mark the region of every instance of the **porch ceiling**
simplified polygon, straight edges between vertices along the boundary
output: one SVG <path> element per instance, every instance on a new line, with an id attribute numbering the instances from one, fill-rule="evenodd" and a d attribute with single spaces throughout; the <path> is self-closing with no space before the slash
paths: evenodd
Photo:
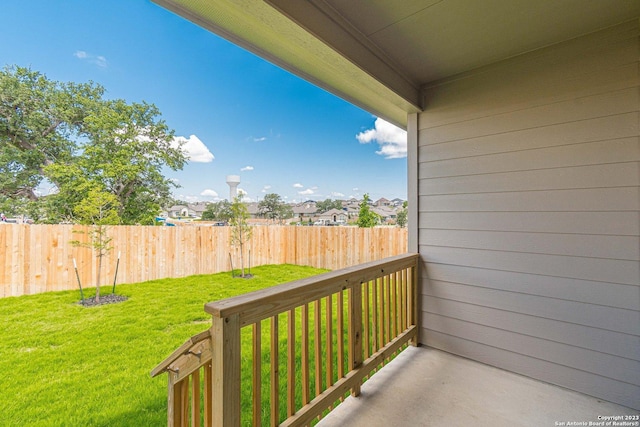
<path id="1" fill-rule="evenodd" d="M 640 16 L 640 2 L 636 0 L 485 0 L 481 2 L 466 0 L 153 0 L 157 3 L 321 87 L 369 111 L 401 126 L 406 126 L 407 114 L 422 109 L 421 89 L 424 85 L 526 52 L 566 40 Z"/>

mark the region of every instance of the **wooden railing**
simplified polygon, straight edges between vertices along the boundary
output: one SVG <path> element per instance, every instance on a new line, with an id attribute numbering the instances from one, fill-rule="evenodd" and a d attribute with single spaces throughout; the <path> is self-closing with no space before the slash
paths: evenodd
<path id="1" fill-rule="evenodd" d="M 153 370 L 152 376 L 168 372 L 168 426 L 194 425 L 234 426 L 247 425 L 296 426 L 313 424 L 349 394 L 358 396 L 361 385 L 371 374 L 409 344 L 417 345 L 417 254 L 405 254 L 308 278 L 262 290 L 206 304 L 205 310 L 212 315 L 213 323 L 211 329 L 193 337 Z"/>

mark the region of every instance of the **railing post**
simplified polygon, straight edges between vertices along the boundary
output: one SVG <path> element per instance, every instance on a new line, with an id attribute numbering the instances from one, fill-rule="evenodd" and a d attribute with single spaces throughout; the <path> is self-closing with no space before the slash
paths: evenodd
<path id="1" fill-rule="evenodd" d="M 241 395 L 240 388 L 240 329 L 239 316 L 235 314 L 224 318 L 213 316 L 213 323 L 211 329 L 212 366 L 212 423 L 214 427 L 240 427 L 240 399 Z"/>
<path id="2" fill-rule="evenodd" d="M 362 331 L 363 327 L 362 322 L 362 283 L 357 283 L 349 288 L 348 309 L 349 322 L 348 337 L 349 345 L 348 349 L 349 367 L 349 371 L 359 368 L 362 364 L 363 360 Z M 352 397 L 360 395 L 360 385 L 359 381 L 351 390 Z"/>

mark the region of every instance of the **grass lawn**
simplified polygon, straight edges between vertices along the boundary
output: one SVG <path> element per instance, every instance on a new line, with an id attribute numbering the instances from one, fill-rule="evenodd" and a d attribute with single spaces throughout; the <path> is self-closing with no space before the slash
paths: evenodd
<path id="1" fill-rule="evenodd" d="M 116 287 L 116 293 L 127 296 L 129 300 L 117 304 L 89 307 L 78 306 L 79 291 L 69 291 L 0 299 L 0 400 L 0 426 L 166 426 L 166 375 L 151 379 L 149 372 L 189 337 L 208 328 L 211 319 L 203 310 L 204 303 L 322 273 L 327 270 L 288 265 L 254 267 L 252 279 L 231 278 L 230 273 L 194 276 L 178 279 L 166 279 Z M 103 295 L 112 291 L 107 285 L 100 290 Z M 90 288 L 84 296 L 94 296 Z"/>

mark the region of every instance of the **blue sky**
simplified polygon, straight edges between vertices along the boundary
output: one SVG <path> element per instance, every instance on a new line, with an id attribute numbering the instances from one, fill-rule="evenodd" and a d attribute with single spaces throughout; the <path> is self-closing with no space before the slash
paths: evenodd
<path id="1" fill-rule="evenodd" d="M 357 197 L 367 193 L 373 198 L 406 198 L 406 138 L 403 131 L 253 55 L 209 32 L 146 0 L 89 1 L 85 0 L 0 0 L 0 65 L 28 66 L 54 80 L 81 82 L 93 81 L 106 87 L 108 98 L 122 98 L 130 102 L 146 101 L 159 107 L 164 119 L 177 135 L 187 141 L 190 161 L 181 172 L 166 172 L 182 186 L 173 192 L 178 199 L 189 201 L 214 201 L 228 197 L 229 191 L 225 181 L 226 175 L 239 175 L 247 199 L 257 201 L 270 192 L 280 194 L 287 202 Z"/>

